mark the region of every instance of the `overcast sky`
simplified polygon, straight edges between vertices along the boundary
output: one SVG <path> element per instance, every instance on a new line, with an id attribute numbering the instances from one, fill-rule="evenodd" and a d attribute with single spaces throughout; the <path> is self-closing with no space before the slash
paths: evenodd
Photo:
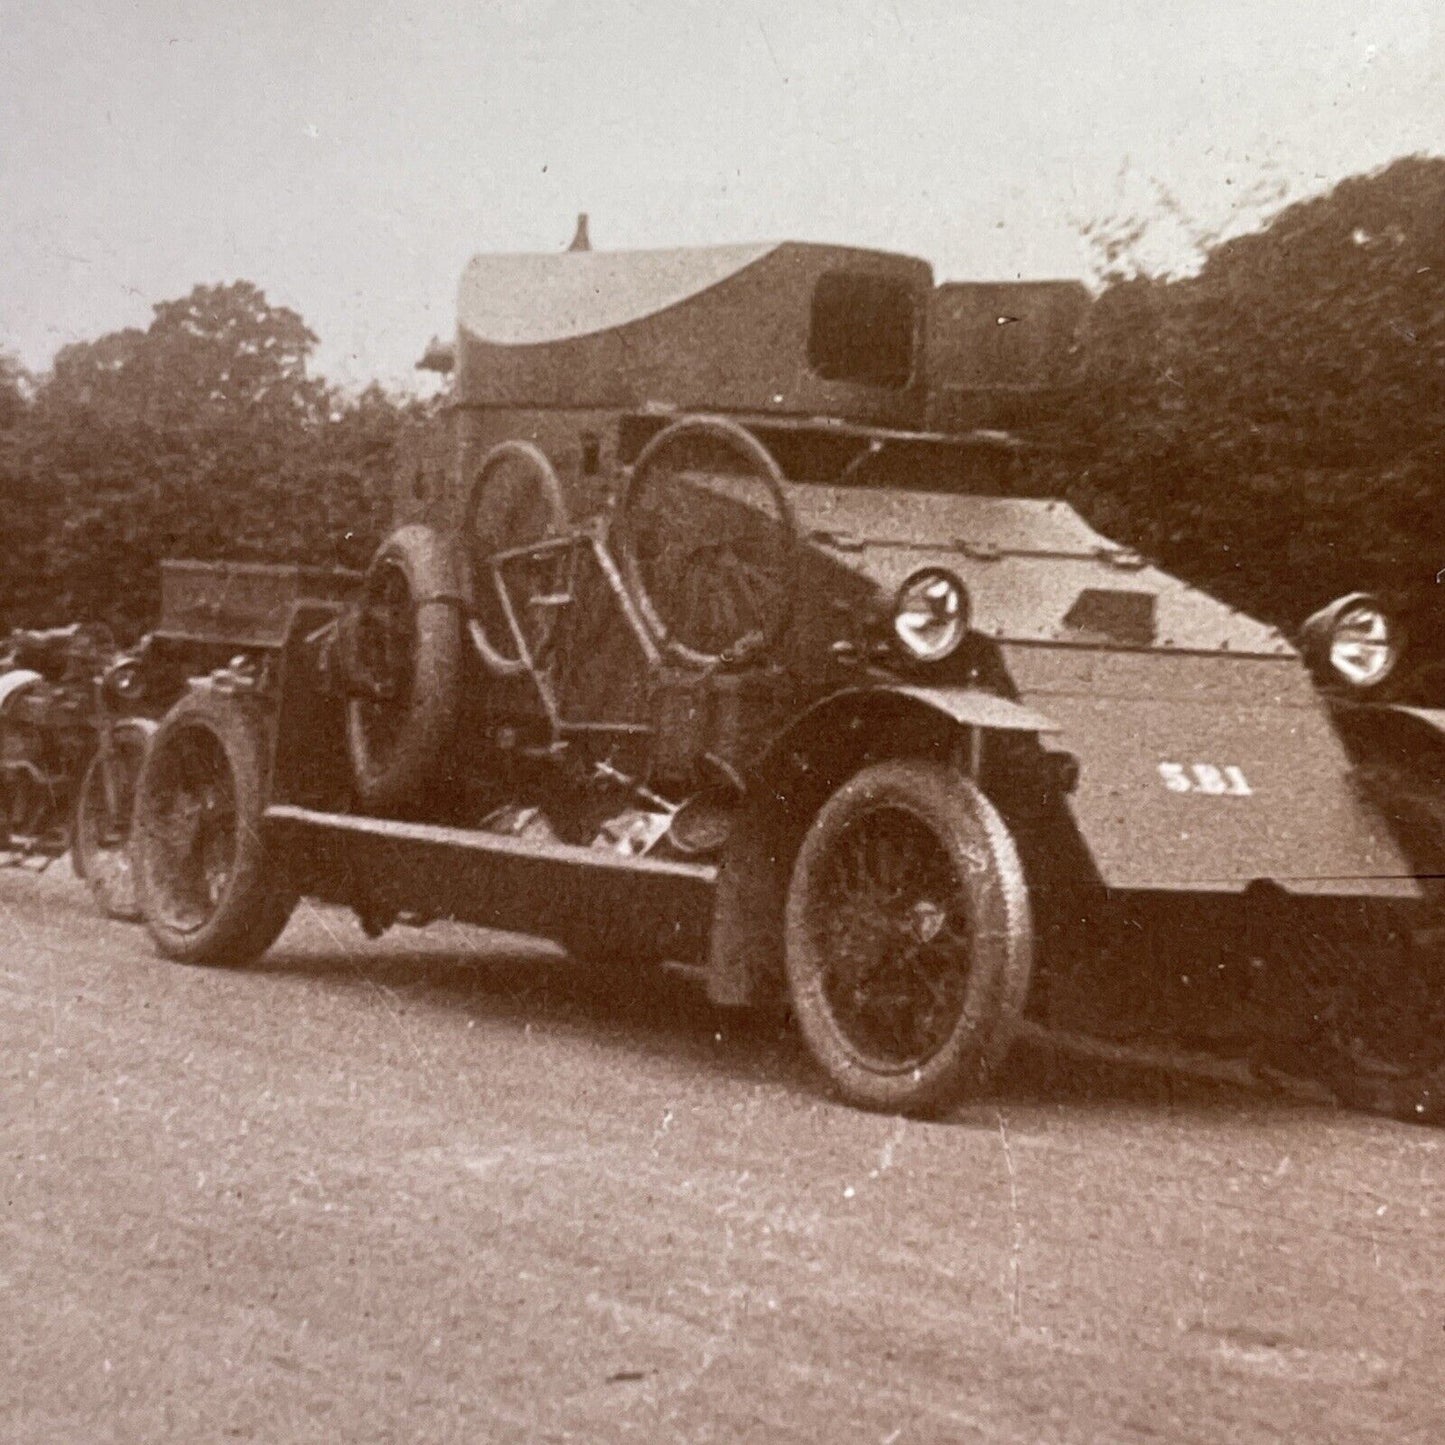
<path id="1" fill-rule="evenodd" d="M 1438 0 L 654 0 L 489 0 L 421 5 L 399 0 L 0 0 L 0 345 L 40 370 L 62 343 L 149 321 L 151 302 L 184 294 L 194 283 L 247 278 L 301 313 L 321 338 L 317 369 L 342 382 L 405 381 L 429 334 L 450 334 L 457 276 L 474 250 L 561 249 L 580 209 L 591 212 L 593 245 L 614 248 L 793 237 L 880 245 L 928 257 L 942 277 L 1085 275 L 1091 261 L 1079 224 L 1120 212 L 1165 216 L 1171 196 L 1188 225 L 1160 222 L 1153 245 L 1159 260 L 1185 256 L 1188 229 L 1243 225 L 1268 193 L 1302 195 L 1411 151 L 1445 152 L 1445 5 Z"/>

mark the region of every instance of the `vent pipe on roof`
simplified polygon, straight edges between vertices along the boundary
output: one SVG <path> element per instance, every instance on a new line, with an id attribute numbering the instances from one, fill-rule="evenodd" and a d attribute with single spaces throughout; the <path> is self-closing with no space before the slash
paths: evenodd
<path id="1" fill-rule="evenodd" d="M 588 214 L 579 212 L 575 234 L 567 250 L 571 252 L 586 252 L 591 250 L 588 228 Z"/>
<path id="2" fill-rule="evenodd" d="M 455 363 L 455 349 L 452 342 L 444 342 L 433 336 L 427 345 L 424 354 L 416 364 L 416 369 L 424 369 L 447 375 L 453 370 Z"/>

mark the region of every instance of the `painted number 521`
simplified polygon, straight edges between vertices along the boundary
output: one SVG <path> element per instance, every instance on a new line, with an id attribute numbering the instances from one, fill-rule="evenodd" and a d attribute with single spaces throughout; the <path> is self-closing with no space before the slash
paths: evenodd
<path id="1" fill-rule="evenodd" d="M 1167 790 L 1178 793 L 1198 793 L 1219 796 L 1251 796 L 1253 791 L 1242 769 L 1236 765 L 1217 766 L 1206 763 L 1183 764 L 1175 762 L 1161 762 L 1158 766 L 1160 776 Z"/>

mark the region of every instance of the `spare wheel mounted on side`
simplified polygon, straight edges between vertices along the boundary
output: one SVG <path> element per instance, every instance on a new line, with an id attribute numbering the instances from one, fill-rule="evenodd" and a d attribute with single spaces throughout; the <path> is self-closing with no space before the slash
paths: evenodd
<path id="1" fill-rule="evenodd" d="M 203 685 L 190 691 L 167 713 L 150 744 L 137 784 L 132 854 L 138 898 L 145 923 L 162 955 L 193 964 L 245 964 L 262 954 L 282 931 L 297 901 L 266 852 L 263 827 L 268 754 L 264 726 L 254 704 Z"/>
<path id="2" fill-rule="evenodd" d="M 463 679 L 463 614 L 468 605 L 453 547 L 430 527 L 414 523 L 398 529 L 379 548 L 368 569 L 356 611 L 349 620 L 347 742 L 358 800 L 365 810 L 383 814 L 405 811 L 423 797 L 446 763 L 459 712 Z"/>
<path id="3" fill-rule="evenodd" d="M 1029 987 L 1033 950 L 1032 923 L 1024 875 L 1012 836 L 992 804 L 970 780 L 939 763 L 901 758 L 866 767 L 838 789 L 819 812 L 803 841 L 793 870 L 786 909 L 785 960 L 790 997 L 805 1043 L 841 1096 L 853 1105 L 889 1112 L 934 1116 L 989 1085 L 1011 1042 Z"/>
<path id="4" fill-rule="evenodd" d="M 723 663 L 736 667 L 764 659 L 780 645 L 792 619 L 798 575 L 799 528 L 779 463 L 759 439 L 729 417 L 686 416 L 663 428 L 644 447 L 624 479 L 616 501 L 611 539 L 630 591 L 662 651 L 679 665 L 705 669 Z"/>

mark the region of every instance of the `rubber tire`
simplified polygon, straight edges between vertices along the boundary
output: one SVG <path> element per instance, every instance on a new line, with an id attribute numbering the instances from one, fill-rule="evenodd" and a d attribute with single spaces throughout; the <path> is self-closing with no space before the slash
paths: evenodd
<path id="1" fill-rule="evenodd" d="M 625 475 L 615 501 L 609 541 L 614 548 L 628 590 L 664 654 L 682 666 L 705 670 L 724 662 L 736 667 L 762 660 L 777 650 L 791 625 L 795 609 L 801 533 L 781 466 L 762 442 L 738 422 L 726 417 L 694 414 L 671 423 L 649 440 Z M 775 613 L 766 629 L 743 648 L 739 642 L 725 654 L 701 652 L 675 637 L 644 582 L 631 513 L 645 487 L 645 476 L 669 448 L 700 437 L 729 448 L 755 467 L 757 479 L 770 491 L 782 537 L 784 588 Z"/>
<path id="2" fill-rule="evenodd" d="M 377 757 L 366 727 L 363 699 L 348 698 L 346 713 L 347 743 L 357 798 L 363 810 L 380 815 L 404 813 L 424 797 L 448 759 L 461 707 L 463 673 L 462 586 L 453 550 L 433 528 L 414 523 L 398 529 L 381 545 L 368 570 L 368 577 L 382 567 L 395 565 L 405 578 L 416 613 L 412 684 L 407 716 L 386 756 Z"/>
<path id="3" fill-rule="evenodd" d="M 790 1002 L 804 1042 L 838 1094 L 850 1104 L 872 1111 L 934 1117 L 989 1088 L 1010 1046 L 1028 995 L 1033 959 L 1033 928 L 1026 880 L 1013 838 L 994 806 L 972 782 L 953 769 L 926 760 L 898 759 L 867 766 L 842 785 L 821 808 L 804 838 L 793 869 L 785 910 L 784 959 Z M 909 1069 L 883 1072 L 864 1060 L 836 1023 L 822 988 L 827 966 L 807 921 L 822 862 L 850 825 L 862 815 L 885 805 L 911 814 L 931 829 L 948 854 L 968 904 L 972 957 L 961 1017 L 952 1034 L 930 1058 Z"/>
<path id="4" fill-rule="evenodd" d="M 193 688 L 166 714 L 153 738 L 137 786 L 133 839 L 133 862 L 142 917 L 160 954 L 186 964 L 240 966 L 258 959 L 282 932 L 296 904 L 296 894 L 286 885 L 266 851 L 263 827 L 268 754 L 264 727 L 254 705 L 208 687 Z M 180 928 L 166 918 L 160 892 L 156 838 L 158 827 L 157 785 L 168 753 L 188 729 L 211 733 L 230 773 L 236 816 L 235 862 L 225 889 L 209 918 L 197 928 Z"/>
<path id="5" fill-rule="evenodd" d="M 489 672 L 501 677 L 525 675 L 526 668 L 519 655 L 499 648 L 491 638 L 511 631 L 504 619 L 489 561 L 496 553 L 530 546 L 566 535 L 572 529 L 562 486 L 546 454 L 533 443 L 513 440 L 499 443 L 483 458 L 469 494 L 461 532 L 477 621 L 471 639 Z M 508 463 L 523 465 L 525 482 L 515 482 L 503 499 L 510 504 L 485 539 L 478 535 L 478 519 L 497 499 L 497 475 Z M 528 617 L 528 598 L 512 599 L 519 618 Z M 540 520 L 540 528 L 521 524 Z M 528 641 L 535 659 L 535 638 Z M 530 517 L 521 507 L 531 502 Z"/>
<path id="6" fill-rule="evenodd" d="M 94 852 L 89 803 L 94 792 L 101 786 L 99 753 L 97 753 L 86 768 L 77 797 L 72 832 L 72 868 L 77 877 L 86 882 L 97 906 L 105 916 L 122 921 L 137 921 L 141 915 L 135 887 L 133 861 L 128 861 L 123 871 L 127 876 L 124 882 L 108 872 L 106 863 Z M 134 756 L 133 794 L 151 740 L 158 725 L 148 718 L 123 718 L 113 724 L 113 746 L 119 751 L 130 750 Z M 119 852 L 129 854 L 129 842 Z"/>
<path id="7" fill-rule="evenodd" d="M 479 465 L 468 499 L 463 526 L 463 535 L 473 567 L 497 552 L 531 545 L 564 535 L 570 530 L 570 521 L 561 483 L 546 454 L 533 443 L 515 440 L 502 442 L 490 450 Z M 484 546 L 476 534 L 479 513 L 493 500 L 493 476 L 506 463 L 519 463 L 528 469 L 530 496 L 523 488 L 514 488 L 509 499 L 514 510 L 521 501 L 532 500 L 545 515 L 540 533 L 521 529 L 511 512 L 504 514 L 499 528 L 488 536 Z"/>

